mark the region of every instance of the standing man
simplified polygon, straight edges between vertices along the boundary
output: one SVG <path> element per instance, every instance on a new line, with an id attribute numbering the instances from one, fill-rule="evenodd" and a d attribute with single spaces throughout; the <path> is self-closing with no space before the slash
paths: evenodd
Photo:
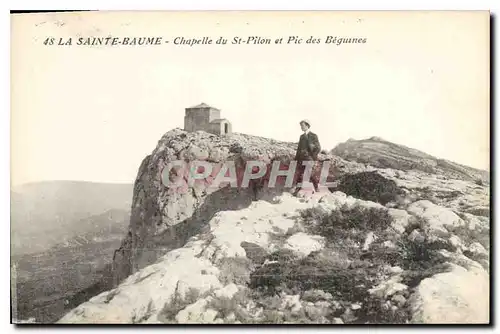
<path id="1" fill-rule="evenodd" d="M 315 173 L 318 155 L 321 151 L 321 147 L 319 141 L 318 136 L 310 131 L 311 124 L 309 120 L 303 120 L 299 123 L 302 131 L 304 132 L 300 137 L 296 154 L 295 159 L 297 163 L 298 174 L 297 183 L 303 182 L 303 175 L 306 168 L 303 164 L 304 161 L 307 161 L 313 165 L 311 176 L 311 180 L 313 184 L 316 191 L 318 192 L 319 176 Z M 295 193 L 296 195 L 301 188 L 301 186 L 297 186 L 297 190 L 296 188 Z"/>

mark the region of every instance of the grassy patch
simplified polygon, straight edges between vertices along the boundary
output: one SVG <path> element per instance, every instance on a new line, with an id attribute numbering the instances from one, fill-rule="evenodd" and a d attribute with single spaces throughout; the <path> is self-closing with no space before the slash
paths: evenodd
<path id="1" fill-rule="evenodd" d="M 310 230 L 328 238 L 336 238 L 336 234 L 331 234 L 340 230 L 352 230 L 368 232 L 378 232 L 386 230 L 390 226 L 392 219 L 385 208 L 368 208 L 360 206 L 350 208 L 344 205 L 341 209 L 326 213 L 316 208 L 310 208 L 301 212 L 301 216 L 305 221 L 313 224 L 306 225 Z"/>

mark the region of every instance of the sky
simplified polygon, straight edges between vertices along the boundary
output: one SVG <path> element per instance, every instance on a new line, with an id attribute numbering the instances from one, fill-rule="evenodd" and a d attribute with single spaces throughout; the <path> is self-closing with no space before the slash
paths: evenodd
<path id="1" fill-rule="evenodd" d="M 408 13 L 359 12 L 329 14 L 321 13 L 191 13 L 105 13 L 79 14 L 33 14 L 13 17 L 11 21 L 11 181 L 12 185 L 49 180 L 76 180 L 125 183 L 134 182 L 142 159 L 152 152 L 163 134 L 176 127 L 182 128 L 185 108 L 204 102 L 221 110 L 221 117 L 230 119 L 234 131 L 288 141 L 298 141 L 300 134 L 299 120 L 308 118 L 324 149 L 330 149 L 350 138 L 361 139 L 376 136 L 472 167 L 489 169 L 489 13 L 434 12 Z M 75 46 L 76 38 L 96 36 L 159 36 L 171 40 L 177 36 L 202 38 L 262 36 L 274 39 L 295 35 L 306 39 L 311 36 L 324 40 L 326 36 L 367 38 L 365 44 L 231 45 L 176 46 L 171 43 L 159 46 Z M 43 45 L 47 37 L 74 39 L 71 46 Z"/>

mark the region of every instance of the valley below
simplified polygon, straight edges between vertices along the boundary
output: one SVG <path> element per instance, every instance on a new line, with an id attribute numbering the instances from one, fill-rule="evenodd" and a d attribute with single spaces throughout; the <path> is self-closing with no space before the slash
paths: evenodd
<path id="1" fill-rule="evenodd" d="M 12 257 L 12 265 L 15 265 L 16 274 L 17 310 L 17 318 L 22 319 L 34 318 L 36 322 L 51 323 L 55 321 L 74 306 L 74 301 L 79 292 L 102 280 L 112 260 L 114 250 L 119 247 L 121 240 L 125 235 L 128 223 L 128 211 L 111 211 L 94 219 L 108 217 L 110 227 L 104 231 L 98 231 L 75 237 L 63 243 L 57 245 L 43 252 Z"/>
<path id="2" fill-rule="evenodd" d="M 17 189 L 12 199 L 11 248 L 11 294 L 12 316 L 14 322 L 54 323 L 67 312 L 92 296 L 88 292 L 97 284 L 102 284 L 110 276 L 114 250 L 118 248 L 127 231 L 130 214 L 131 185 L 120 185 L 66 181 L 33 184 Z"/>

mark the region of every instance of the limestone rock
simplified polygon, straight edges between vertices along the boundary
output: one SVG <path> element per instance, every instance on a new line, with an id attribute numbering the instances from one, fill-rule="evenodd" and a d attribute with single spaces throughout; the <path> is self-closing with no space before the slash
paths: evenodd
<path id="1" fill-rule="evenodd" d="M 214 292 L 214 295 L 219 298 L 226 298 L 231 299 L 238 291 L 239 290 L 237 285 L 233 283 L 231 283 L 223 288 L 219 289 Z"/>
<path id="2" fill-rule="evenodd" d="M 393 276 L 388 280 L 368 290 L 369 293 L 377 296 L 380 298 L 386 299 L 398 292 L 404 291 L 409 288 L 407 285 L 400 283 L 402 277 L 398 276 Z"/>
<path id="3" fill-rule="evenodd" d="M 177 322 L 181 324 L 194 323 L 213 323 L 217 315 L 217 311 L 210 309 L 206 309 L 208 303 L 206 299 L 201 299 L 195 303 L 188 306 L 184 309 L 179 312 L 176 317 Z"/>
<path id="4" fill-rule="evenodd" d="M 451 245 L 456 248 L 460 251 L 462 251 L 464 247 L 462 240 L 457 236 L 455 235 L 453 235 L 448 238 L 450 239 L 448 239 Z"/>
<path id="5" fill-rule="evenodd" d="M 400 233 L 404 233 L 406 228 L 408 225 L 410 216 L 407 211 L 403 210 L 395 209 L 389 209 L 388 211 L 389 215 L 393 218 L 391 225 L 396 231 Z"/>
<path id="6" fill-rule="evenodd" d="M 454 266 L 454 269 L 450 272 L 438 274 L 430 278 L 423 280 L 417 288 L 416 292 L 409 301 L 412 306 L 412 323 L 444 324 L 462 324 L 466 323 L 485 324 L 489 322 L 489 280 L 488 276 L 484 270 L 478 269 L 469 271 L 460 266 Z"/>
<path id="7" fill-rule="evenodd" d="M 312 252 L 321 250 L 325 244 L 324 238 L 320 236 L 312 236 L 302 232 L 300 232 L 293 235 L 287 239 L 286 243 L 285 248 L 289 249 L 299 254 L 304 258 Z"/>
<path id="8" fill-rule="evenodd" d="M 448 233 L 447 226 L 452 227 L 457 227 L 462 226 L 466 223 L 456 214 L 452 210 L 436 205 L 431 202 L 427 200 L 421 200 L 410 205 L 407 210 L 410 213 L 425 219 L 426 223 L 426 228 L 434 232 L 439 232 Z"/>
<path id="9" fill-rule="evenodd" d="M 478 242 L 475 242 L 470 245 L 469 244 L 468 250 L 472 253 L 476 255 L 481 255 L 486 257 L 490 256 L 489 255 L 488 251 Z"/>
<path id="10" fill-rule="evenodd" d="M 302 305 L 300 301 L 300 296 L 298 295 L 288 295 L 284 296 L 282 300 L 283 300 L 281 307 L 283 309 L 289 309 L 293 312 L 298 312 L 302 307 Z"/>

